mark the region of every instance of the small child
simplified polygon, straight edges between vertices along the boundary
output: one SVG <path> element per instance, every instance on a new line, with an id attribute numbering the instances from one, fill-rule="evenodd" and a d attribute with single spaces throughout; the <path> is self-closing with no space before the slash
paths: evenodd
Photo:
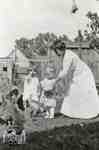
<path id="1" fill-rule="evenodd" d="M 52 68 L 47 68 L 49 69 L 47 73 L 47 77 L 43 80 L 41 81 L 41 85 L 43 92 L 42 93 L 43 97 L 42 95 L 43 99 L 42 102 L 44 105 L 46 109 L 46 114 L 45 118 L 50 118 L 50 119 L 54 118 L 55 109 L 56 105 L 56 101 L 54 97 L 54 94 L 53 87 L 55 79 L 53 79 L 53 77 L 51 75 Z"/>

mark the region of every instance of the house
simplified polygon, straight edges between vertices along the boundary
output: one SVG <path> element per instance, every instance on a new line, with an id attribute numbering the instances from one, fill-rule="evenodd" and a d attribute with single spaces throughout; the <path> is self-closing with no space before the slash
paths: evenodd
<path id="1" fill-rule="evenodd" d="M 12 60 L 8 57 L 0 57 L 0 78 L 8 78 L 10 82 L 12 79 L 12 68 L 13 64 L 12 66 Z"/>

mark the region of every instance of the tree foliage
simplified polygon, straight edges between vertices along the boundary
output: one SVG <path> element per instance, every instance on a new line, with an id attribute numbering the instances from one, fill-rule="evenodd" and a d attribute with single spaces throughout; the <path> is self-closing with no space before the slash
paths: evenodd
<path id="1" fill-rule="evenodd" d="M 86 16 L 87 16 L 87 17 L 89 20 L 89 24 L 87 24 L 88 27 L 91 33 L 97 36 L 98 34 L 99 36 L 99 17 L 97 13 L 93 13 L 90 11 L 89 11 Z"/>
<path id="2" fill-rule="evenodd" d="M 48 33 L 50 32 L 46 33 L 40 33 L 33 39 L 21 38 L 16 40 L 15 43 L 15 47 L 21 50 L 22 51 L 23 51 L 28 54 L 30 58 L 32 55 L 43 55 L 41 56 L 47 55 L 49 48 L 53 41 L 57 39 L 58 38 L 59 38 L 64 41 L 69 41 L 69 38 L 65 35 L 59 36 L 59 37 L 56 35 L 52 33 Z"/>
<path id="3" fill-rule="evenodd" d="M 76 42 L 81 42 L 85 39 L 84 38 L 82 34 L 82 31 L 80 30 L 78 30 L 78 34 L 76 38 L 73 40 Z"/>
<path id="4" fill-rule="evenodd" d="M 90 11 L 86 14 L 87 19 L 88 17 L 89 23 L 87 24 L 87 28 L 84 32 L 85 38 L 86 40 L 90 40 L 90 46 L 93 48 L 98 48 L 99 50 L 99 17 L 97 13 L 94 13 Z"/>

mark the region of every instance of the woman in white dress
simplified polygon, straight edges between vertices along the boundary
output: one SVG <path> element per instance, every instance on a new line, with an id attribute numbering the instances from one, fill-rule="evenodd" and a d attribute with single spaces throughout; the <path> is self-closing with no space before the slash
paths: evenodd
<path id="1" fill-rule="evenodd" d="M 67 77 L 68 72 L 70 72 L 71 70 L 72 75 L 72 79 L 70 83 L 70 88 L 69 86 L 68 94 L 64 96 L 64 99 L 61 108 L 60 112 L 65 115 L 75 118 L 89 118 L 96 117 L 99 113 L 99 101 L 97 91 L 96 89 L 94 77 L 91 71 L 87 65 L 73 52 L 70 50 L 66 50 L 66 46 L 65 45 L 62 41 L 58 40 L 56 40 L 51 47 L 51 49 L 55 49 L 54 50 L 58 56 L 63 58 L 63 67 L 56 79 L 55 82 L 56 83 L 61 79 L 65 77 Z"/>

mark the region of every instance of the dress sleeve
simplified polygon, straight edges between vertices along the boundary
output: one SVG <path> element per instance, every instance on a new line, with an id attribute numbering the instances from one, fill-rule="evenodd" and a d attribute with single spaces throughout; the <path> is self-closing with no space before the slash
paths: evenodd
<path id="1" fill-rule="evenodd" d="M 62 78 L 66 75 L 68 71 L 70 66 L 72 65 L 73 59 L 73 53 L 68 51 L 66 51 L 63 59 L 63 67 L 58 76 L 58 78 Z"/>

